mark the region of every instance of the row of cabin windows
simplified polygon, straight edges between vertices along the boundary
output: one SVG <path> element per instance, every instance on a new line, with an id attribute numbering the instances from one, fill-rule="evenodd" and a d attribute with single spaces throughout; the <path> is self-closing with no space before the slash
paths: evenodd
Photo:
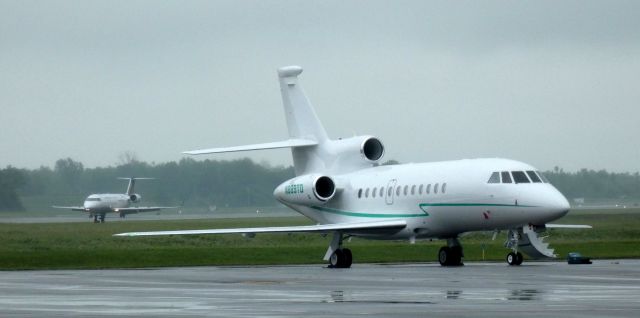
<path id="1" fill-rule="evenodd" d="M 413 184 L 410 188 L 408 185 L 400 186 L 395 187 L 395 195 L 399 197 L 402 193 L 404 196 L 411 195 L 422 195 L 424 189 L 424 194 L 431 194 L 431 184 L 426 185 L 421 184 L 417 186 Z M 380 187 L 368 188 L 364 189 L 361 188 L 359 189 L 357 194 L 359 199 L 363 197 L 367 198 L 370 196 L 373 198 L 380 197 L 380 198 L 384 197 L 385 186 Z M 433 193 L 436 194 L 440 191 L 443 195 L 446 191 L 447 183 L 442 183 L 441 187 L 439 183 L 435 183 L 433 187 Z M 394 189 L 393 187 L 387 187 L 387 196 L 392 196 Z"/>
<path id="2" fill-rule="evenodd" d="M 501 172 L 493 172 L 488 181 L 488 183 L 546 183 L 550 183 L 542 174 L 537 171 L 503 171 Z"/>

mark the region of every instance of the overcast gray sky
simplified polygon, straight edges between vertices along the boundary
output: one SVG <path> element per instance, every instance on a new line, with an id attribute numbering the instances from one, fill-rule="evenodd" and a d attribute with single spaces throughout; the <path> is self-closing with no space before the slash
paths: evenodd
<path id="1" fill-rule="evenodd" d="M 141 160 L 156 163 L 181 159 L 183 150 L 283 140 L 287 137 L 276 72 L 277 67 L 294 64 L 304 67 L 301 81 L 331 138 L 364 134 L 376 135 L 386 144 L 386 159 L 415 162 L 484 157 L 504 157 L 524 161 L 544 170 L 559 166 L 572 171 L 583 168 L 639 172 L 640 168 L 640 1 L 189 1 L 20 1 L 0 1 L 0 165 L 30 168 L 53 165 L 57 159 L 71 157 L 89 167 L 115 165 L 123 151 L 134 151 Z M 212 155 L 201 158 L 230 159 L 245 156 L 279 165 L 292 164 L 287 149 L 235 154 Z"/>

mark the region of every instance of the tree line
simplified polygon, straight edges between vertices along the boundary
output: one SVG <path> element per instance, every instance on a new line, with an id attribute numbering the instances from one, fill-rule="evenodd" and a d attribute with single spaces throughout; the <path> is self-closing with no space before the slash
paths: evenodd
<path id="1" fill-rule="evenodd" d="M 181 205 L 193 207 L 214 206 L 240 207 L 247 206 L 272 206 L 277 204 L 272 195 L 273 189 L 282 182 L 294 176 L 293 167 L 273 166 L 266 164 L 258 164 L 249 159 L 226 161 L 210 160 L 198 161 L 188 158 L 175 162 L 151 164 L 133 159 L 116 166 L 89 168 L 85 168 L 82 163 L 69 158 L 57 160 L 53 168 L 43 167 L 36 169 L 18 169 L 10 166 L 0 170 L 0 211 L 18 211 L 24 209 L 21 198 L 36 196 L 54 198 L 66 197 L 73 198 L 73 202 L 53 202 L 50 203 L 78 205 L 85 196 L 92 193 L 125 193 L 127 182 L 116 178 L 121 177 L 153 177 L 157 179 L 140 181 L 136 185 L 136 192 L 142 194 L 144 202 L 166 205 Z M 640 173 L 617 173 L 584 169 L 574 172 L 567 172 L 557 167 L 544 173 L 548 178 L 567 198 L 610 199 L 633 199 L 640 198 Z M 395 160 L 384 164 L 397 164 Z"/>

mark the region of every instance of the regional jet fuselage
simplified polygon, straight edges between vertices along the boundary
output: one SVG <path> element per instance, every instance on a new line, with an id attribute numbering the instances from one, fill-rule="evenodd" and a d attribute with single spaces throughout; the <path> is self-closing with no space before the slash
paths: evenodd
<path id="1" fill-rule="evenodd" d="M 117 213 L 122 219 L 128 214 L 132 214 L 140 212 L 145 212 L 158 211 L 165 208 L 176 208 L 174 207 L 135 207 L 131 205 L 141 202 L 142 196 L 136 193 L 134 189 L 136 180 L 149 179 L 153 178 L 118 178 L 125 180 L 130 180 L 125 194 L 115 194 L 111 193 L 103 194 L 90 194 L 84 201 L 83 206 L 53 206 L 54 208 L 67 209 L 75 211 L 81 211 L 89 213 L 89 217 L 94 219 L 94 223 L 103 223 L 107 213 Z"/>

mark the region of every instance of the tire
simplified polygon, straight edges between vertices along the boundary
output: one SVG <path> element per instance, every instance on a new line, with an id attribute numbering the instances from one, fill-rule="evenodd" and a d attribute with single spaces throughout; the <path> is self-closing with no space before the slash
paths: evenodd
<path id="1" fill-rule="evenodd" d="M 338 248 L 331 256 L 329 262 L 330 260 L 330 267 L 333 268 L 342 268 L 344 263 L 344 258 L 345 258 L 342 250 Z"/>
<path id="2" fill-rule="evenodd" d="M 517 260 L 517 255 L 515 253 L 511 252 L 509 254 L 508 252 L 506 259 L 507 263 L 511 266 L 518 265 L 516 264 Z"/>
<path id="3" fill-rule="evenodd" d="M 441 266 L 448 266 L 450 261 L 451 253 L 451 251 L 449 247 L 448 246 L 444 246 L 443 248 L 442 246 L 438 253 L 438 260 Z"/>
<path id="4" fill-rule="evenodd" d="M 523 262 L 523 255 L 519 252 L 517 253 L 516 254 L 516 261 L 515 265 L 521 265 Z"/>
<path id="5" fill-rule="evenodd" d="M 344 258 L 344 263 L 342 268 L 350 268 L 352 264 L 353 259 L 352 256 L 352 252 L 350 251 L 351 250 L 346 248 L 342 250 Z"/>
<path id="6" fill-rule="evenodd" d="M 455 246 L 450 248 L 450 258 L 449 265 L 452 266 L 461 266 L 462 264 L 462 247 L 460 246 Z"/>

